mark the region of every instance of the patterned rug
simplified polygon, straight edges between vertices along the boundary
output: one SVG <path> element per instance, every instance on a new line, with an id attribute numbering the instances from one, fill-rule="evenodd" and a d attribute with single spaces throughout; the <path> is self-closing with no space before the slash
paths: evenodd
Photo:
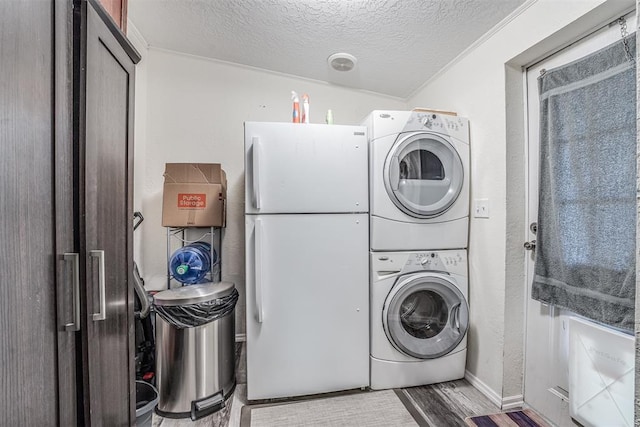
<path id="1" fill-rule="evenodd" d="M 551 427 L 538 414 L 531 410 L 525 409 L 526 410 L 480 416 L 471 417 L 465 418 L 465 423 L 471 427 Z"/>

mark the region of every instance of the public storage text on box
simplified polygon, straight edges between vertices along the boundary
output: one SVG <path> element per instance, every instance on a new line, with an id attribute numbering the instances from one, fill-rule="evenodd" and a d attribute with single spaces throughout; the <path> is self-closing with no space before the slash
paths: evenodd
<path id="1" fill-rule="evenodd" d="M 220 164 L 214 163 L 166 163 L 164 177 L 162 225 L 168 227 L 224 227 L 226 222 L 226 175 Z"/>

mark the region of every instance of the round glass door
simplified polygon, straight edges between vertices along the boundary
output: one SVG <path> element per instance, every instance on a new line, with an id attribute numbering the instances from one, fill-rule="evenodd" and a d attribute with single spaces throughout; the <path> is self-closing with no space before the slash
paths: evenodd
<path id="1" fill-rule="evenodd" d="M 405 137 L 395 144 L 386 159 L 384 175 L 385 185 L 388 195 L 397 207 L 407 214 L 415 217 L 424 218 L 434 217 L 446 212 L 457 199 L 462 188 L 464 171 L 461 159 L 454 147 L 446 140 L 438 135 L 421 133 L 414 133 Z"/>
<path id="2" fill-rule="evenodd" d="M 451 281 L 443 276 L 419 274 L 406 277 L 396 284 L 385 301 L 383 312 L 384 327 L 388 338 L 399 351 L 417 358 L 428 359 L 440 357 L 452 351 L 464 337 L 468 328 L 468 308 L 467 303 L 463 295 Z"/>

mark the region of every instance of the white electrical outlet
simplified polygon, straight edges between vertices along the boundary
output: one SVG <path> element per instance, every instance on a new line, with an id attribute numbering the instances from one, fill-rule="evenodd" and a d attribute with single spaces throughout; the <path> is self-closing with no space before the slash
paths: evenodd
<path id="1" fill-rule="evenodd" d="M 489 218 L 489 199 L 475 199 L 474 202 L 474 217 L 479 218 Z"/>

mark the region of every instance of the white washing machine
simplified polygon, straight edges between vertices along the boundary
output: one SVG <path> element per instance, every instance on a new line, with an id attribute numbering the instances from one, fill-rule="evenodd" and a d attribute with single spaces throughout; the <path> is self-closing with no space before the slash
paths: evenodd
<path id="1" fill-rule="evenodd" d="M 468 247 L 469 201 L 469 126 L 468 119 L 451 115 L 412 111 L 373 111 L 366 119 L 370 144 L 370 210 L 371 250 L 397 250 L 456 249 Z"/>
<path id="2" fill-rule="evenodd" d="M 384 389 L 424 385 L 463 378 L 465 373 L 467 340 L 466 334 L 469 324 L 467 262 L 467 250 L 450 250 L 446 251 L 400 252 L 371 252 L 371 365 L 371 389 Z"/>

